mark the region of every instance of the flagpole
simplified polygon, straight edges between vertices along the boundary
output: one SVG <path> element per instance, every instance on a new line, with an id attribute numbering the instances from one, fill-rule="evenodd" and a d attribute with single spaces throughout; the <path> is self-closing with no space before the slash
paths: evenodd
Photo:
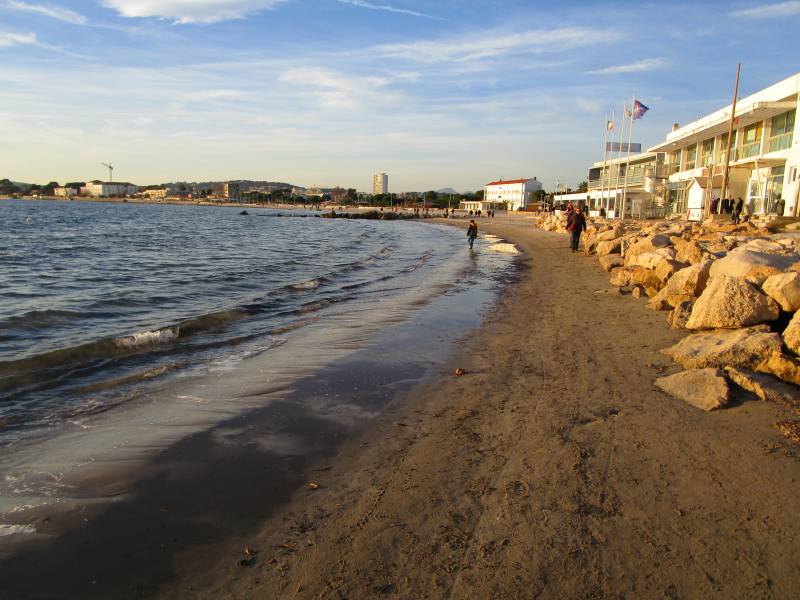
<path id="1" fill-rule="evenodd" d="M 625 114 L 627 110 L 625 102 L 623 104 L 623 109 L 621 122 L 619 146 L 617 152 L 617 159 L 619 159 L 617 164 L 615 184 L 615 189 L 619 187 L 621 164 L 621 151 L 624 140 L 625 118 Z M 615 218 L 619 218 L 619 208 L 617 205 L 617 195 L 615 190 L 614 200 L 615 199 L 614 205 L 615 209 Z M 611 190 L 609 186 L 609 197 Z"/>
<path id="2" fill-rule="evenodd" d="M 723 198 L 727 198 L 727 192 L 729 172 L 729 165 L 732 146 L 732 139 L 735 120 L 735 116 L 741 67 L 741 63 L 738 63 L 737 68 L 737 73 L 732 103 L 731 117 L 729 125 L 728 135 L 725 153 L 725 157 L 722 186 L 720 200 Z"/>
<path id="3" fill-rule="evenodd" d="M 625 210 L 627 190 L 628 174 L 630 162 L 630 146 L 632 138 L 632 132 L 635 107 L 635 94 L 632 99 L 631 115 L 630 120 L 628 136 L 628 144 L 627 151 L 625 175 L 622 200 L 622 219 L 625 215 Z"/>
<path id="4" fill-rule="evenodd" d="M 603 167 L 601 173 L 600 202 L 602 207 L 603 194 L 605 178 L 606 164 L 607 160 L 608 144 L 607 145 L 609 126 L 609 122 L 607 113 L 605 118 L 604 137 L 604 152 Z M 588 193 L 587 195 L 587 201 L 588 199 Z M 612 121 L 613 123 L 613 116 Z"/>

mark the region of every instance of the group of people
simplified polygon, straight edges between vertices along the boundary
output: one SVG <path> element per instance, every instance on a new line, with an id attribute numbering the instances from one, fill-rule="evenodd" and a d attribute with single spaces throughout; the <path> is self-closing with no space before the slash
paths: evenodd
<path id="1" fill-rule="evenodd" d="M 479 217 L 482 216 L 482 211 L 479 209 L 475 211 L 469 209 L 469 216 L 475 216 Z M 494 218 L 495 214 L 495 210 L 487 210 L 486 212 L 486 216 L 490 218 Z"/>
<path id="2" fill-rule="evenodd" d="M 710 214 L 730 214 L 733 223 L 741 223 L 743 213 L 745 222 L 750 218 L 750 210 L 741 197 L 737 199 L 729 198 L 718 199 L 720 198 L 712 198 L 710 205 Z"/>

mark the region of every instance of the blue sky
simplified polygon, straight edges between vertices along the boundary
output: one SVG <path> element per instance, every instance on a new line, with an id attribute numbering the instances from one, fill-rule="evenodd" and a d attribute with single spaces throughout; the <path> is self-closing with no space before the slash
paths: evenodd
<path id="1" fill-rule="evenodd" d="M 586 177 L 589 162 L 602 158 L 604 117 L 634 95 L 652 109 L 634 128 L 634 140 L 649 146 L 663 139 L 673 122 L 684 123 L 729 103 L 737 61 L 743 62 L 742 96 L 800 71 L 800 1 L 764 2 L 750 1 L 669 3 L 549 2 L 506 0 L 75 0 L 0 0 L 0 177 L 36 182 L 82 180 L 105 177 L 100 162 L 115 161 L 115 177 L 142 185 L 177 180 L 269 179 L 305 185 L 342 186 L 370 190 L 372 172 L 388 171 L 392 192 L 450 187 L 473 191 L 492 179 L 537 176 L 551 190 L 557 179 L 574 185 Z"/>

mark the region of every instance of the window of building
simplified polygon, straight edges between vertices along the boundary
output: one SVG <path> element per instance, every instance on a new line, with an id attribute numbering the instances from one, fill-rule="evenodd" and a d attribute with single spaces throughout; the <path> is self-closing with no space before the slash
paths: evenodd
<path id="1" fill-rule="evenodd" d="M 733 138 L 730 150 L 728 147 L 728 134 L 726 133 L 720 137 L 719 152 L 719 160 L 715 162 L 721 163 L 725 161 L 725 151 L 728 149 L 729 160 L 736 160 L 736 148 L 738 133 L 735 129 L 733 133 Z"/>
<path id="2" fill-rule="evenodd" d="M 768 152 L 771 152 L 788 149 L 791 145 L 795 125 L 796 109 L 794 109 L 772 118 Z"/>
<path id="3" fill-rule="evenodd" d="M 685 149 L 685 161 L 684 170 L 688 170 L 696 168 L 697 149 L 697 145 L 693 145 Z"/>
<path id="4" fill-rule="evenodd" d="M 713 138 L 706 140 L 702 143 L 701 158 L 701 166 L 706 167 L 712 165 L 714 161 L 713 151 L 714 149 L 714 139 Z"/>
<path id="5" fill-rule="evenodd" d="M 746 158 L 754 156 L 760 153 L 760 148 L 763 125 L 762 121 L 749 126 L 744 129 L 742 147 L 740 153 L 740 158 Z"/>

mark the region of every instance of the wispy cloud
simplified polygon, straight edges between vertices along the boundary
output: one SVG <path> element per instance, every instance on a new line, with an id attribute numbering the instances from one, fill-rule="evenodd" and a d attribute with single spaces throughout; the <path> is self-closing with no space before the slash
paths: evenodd
<path id="1" fill-rule="evenodd" d="M 417 41 L 405 43 L 380 45 L 370 50 L 386 56 L 424 62 L 460 62 L 486 58 L 491 58 L 513 53 L 536 53 L 555 52 L 594 45 L 601 42 L 606 43 L 619 39 L 621 34 L 612 30 L 598 30 L 579 27 L 570 27 L 548 30 L 531 30 L 518 33 L 501 31 L 492 31 L 477 35 L 454 37 L 439 41 Z"/>
<path id="2" fill-rule="evenodd" d="M 662 58 L 648 58 L 627 64 L 607 67 L 599 69 L 588 71 L 589 74 L 619 74 L 650 71 L 664 66 L 668 63 Z"/>
<path id="3" fill-rule="evenodd" d="M 416 11 L 412 10 L 399 8 L 389 5 L 376 4 L 363 0 L 336 0 L 339 2 L 373 10 L 383 11 L 413 16 L 440 20 L 444 20 L 444 19 Z"/>
<path id="4" fill-rule="evenodd" d="M 378 100 L 389 101 L 395 95 L 391 93 L 380 93 L 381 88 L 388 86 L 391 82 L 389 78 L 373 76 L 367 77 L 360 77 L 344 74 L 324 68 L 293 68 L 283 71 L 279 76 L 279 81 L 294 86 L 308 89 L 320 104 L 328 108 L 351 110 L 360 106 L 368 100 L 374 102 Z"/>
<path id="5" fill-rule="evenodd" d="M 59 6 L 51 4 L 34 4 L 17 0 L 8 0 L 1 6 L 14 10 L 39 14 L 72 24 L 82 25 L 87 23 L 86 17 L 72 10 Z"/>
<path id="6" fill-rule="evenodd" d="M 243 18 L 247 14 L 272 8 L 289 0 L 204 0 L 200 1 L 182 0 L 104 0 L 104 5 L 118 11 L 123 17 L 140 18 L 152 17 L 166 19 L 182 24 L 198 23 L 205 24 L 227 20 Z"/>
<path id="7" fill-rule="evenodd" d="M 735 17 L 746 17 L 763 19 L 772 18 L 777 18 L 789 16 L 800 15 L 800 1 L 792 0 L 782 2 L 733 11 L 731 15 Z"/>
<path id="8" fill-rule="evenodd" d="M 24 33 L 4 32 L 0 31 L 0 48 L 18 45 L 33 45 L 37 43 L 37 37 L 35 33 Z"/>

